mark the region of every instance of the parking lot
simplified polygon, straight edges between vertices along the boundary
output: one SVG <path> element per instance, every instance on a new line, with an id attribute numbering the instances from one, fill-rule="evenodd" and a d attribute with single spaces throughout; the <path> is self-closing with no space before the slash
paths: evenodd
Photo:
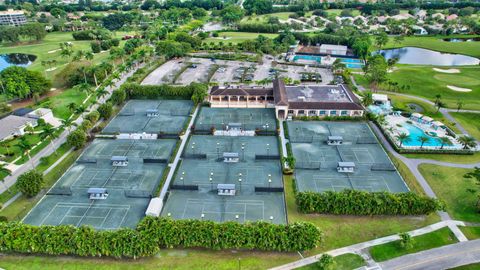
<path id="1" fill-rule="evenodd" d="M 282 64 L 272 66 L 273 57 L 268 56 L 264 56 L 261 64 L 253 62 L 221 60 L 194 57 L 190 58 L 178 59 L 169 61 L 158 68 L 145 78 L 142 84 L 148 85 L 171 84 L 187 85 L 193 82 L 213 82 L 222 85 L 251 82 L 255 83 L 267 79 L 273 79 L 276 74 L 282 77 L 286 77 L 309 84 L 329 84 L 333 79 L 333 74 L 329 69 L 305 66 L 288 65 Z M 215 73 L 211 73 L 215 70 Z"/>

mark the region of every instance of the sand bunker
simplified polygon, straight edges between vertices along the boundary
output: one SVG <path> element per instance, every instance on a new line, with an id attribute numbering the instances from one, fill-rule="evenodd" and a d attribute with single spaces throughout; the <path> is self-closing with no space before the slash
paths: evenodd
<path id="1" fill-rule="evenodd" d="M 49 51 L 46 53 L 52 54 L 50 53 L 54 53 L 58 51 L 61 51 L 61 49 L 56 49 L 54 50 Z"/>
<path id="2" fill-rule="evenodd" d="M 471 92 L 472 90 L 468 88 L 464 88 L 448 85 L 447 86 L 448 88 L 454 91 L 461 92 Z"/>
<path id="3" fill-rule="evenodd" d="M 460 73 L 460 70 L 456 69 L 445 69 L 433 68 L 433 70 L 439 72 L 443 73 L 447 73 L 451 74 Z"/>

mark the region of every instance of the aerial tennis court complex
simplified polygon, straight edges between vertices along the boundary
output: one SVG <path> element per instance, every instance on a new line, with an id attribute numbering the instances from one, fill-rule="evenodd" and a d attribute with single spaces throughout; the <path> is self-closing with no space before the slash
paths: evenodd
<path id="1" fill-rule="evenodd" d="M 193 107 L 192 101 L 186 100 L 130 100 L 122 109 L 116 117 L 104 128 L 103 133 L 111 134 L 134 133 L 161 134 L 176 134 L 180 133 L 187 122 Z"/>
<path id="2" fill-rule="evenodd" d="M 176 219 L 202 219 L 222 222 L 231 220 L 241 222 L 262 220 L 281 224 L 286 223 L 285 204 L 283 190 L 283 184 L 277 136 L 231 136 L 191 135 L 182 155 L 181 163 L 177 168 L 169 190 L 168 196 L 161 214 L 163 216 L 169 216 Z M 236 110 L 202 108 L 198 119 L 212 119 L 208 124 L 218 125 L 224 123 L 229 126 L 230 121 L 238 121 Z M 272 130 L 276 129 L 273 110 L 267 109 L 242 109 L 242 114 L 248 115 L 252 114 L 251 124 L 255 129 L 255 119 L 265 122 L 270 121 Z M 260 117 L 265 114 L 264 120 Z"/>
<path id="3" fill-rule="evenodd" d="M 151 197 L 158 185 L 169 158 L 176 143 L 174 139 L 150 140 L 116 140 L 96 139 L 82 154 L 73 165 L 48 192 L 24 219 L 25 223 L 37 225 L 51 225 L 70 224 L 76 226 L 89 225 L 97 229 L 114 229 L 122 227 L 134 227 L 143 216 Z M 92 199 L 92 188 L 98 190 L 105 189 L 108 195 L 105 199 Z M 126 157 L 126 163 L 119 157 Z"/>
<path id="4" fill-rule="evenodd" d="M 366 123 L 315 121 L 290 121 L 288 127 L 289 139 L 296 162 L 295 177 L 298 190 L 319 192 L 328 191 L 340 191 L 344 189 L 353 189 L 373 192 L 377 191 L 400 192 L 407 192 L 408 188 L 389 158 Z"/>

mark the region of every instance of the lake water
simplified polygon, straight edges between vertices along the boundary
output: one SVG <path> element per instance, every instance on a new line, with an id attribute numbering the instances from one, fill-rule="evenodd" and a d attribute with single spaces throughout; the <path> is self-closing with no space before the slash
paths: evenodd
<path id="1" fill-rule="evenodd" d="M 443 39 L 443 41 L 450 42 L 478 42 L 480 41 L 480 37 L 476 37 L 472 38 L 447 38 Z"/>
<path id="2" fill-rule="evenodd" d="M 399 59 L 398 63 L 403 64 L 428 65 L 443 66 L 477 65 L 480 63 L 479 59 L 469 56 L 458 54 L 443 53 L 431 50 L 421 48 L 411 47 L 403 47 L 405 48 L 390 49 L 377 51 L 374 53 L 378 53 L 384 56 L 387 60 L 393 58 L 397 58 Z"/>
<path id="3" fill-rule="evenodd" d="M 36 57 L 35 55 L 24 54 L 18 53 L 14 53 L 10 54 L 0 54 L 0 71 L 10 66 L 16 65 L 25 67 L 30 65 L 35 61 Z"/>

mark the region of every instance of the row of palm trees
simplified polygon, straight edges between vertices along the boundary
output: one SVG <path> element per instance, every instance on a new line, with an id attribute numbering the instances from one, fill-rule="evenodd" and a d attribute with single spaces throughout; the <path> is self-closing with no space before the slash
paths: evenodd
<path id="1" fill-rule="evenodd" d="M 475 139 L 469 136 L 462 136 L 457 139 L 460 144 L 462 144 L 463 148 L 465 149 L 472 148 L 476 147 L 477 143 L 476 143 Z M 408 134 L 404 133 L 399 133 L 401 134 L 396 135 L 397 140 L 400 142 L 399 147 L 402 147 L 403 143 L 409 142 L 413 139 Z M 441 143 L 440 150 L 441 148 L 442 150 L 445 145 L 449 145 L 452 143 L 451 142 L 450 138 L 446 137 L 439 137 L 440 143 Z M 429 142 L 430 138 L 426 136 L 421 136 L 416 139 L 421 143 L 420 148 L 422 149 L 425 143 Z"/>

